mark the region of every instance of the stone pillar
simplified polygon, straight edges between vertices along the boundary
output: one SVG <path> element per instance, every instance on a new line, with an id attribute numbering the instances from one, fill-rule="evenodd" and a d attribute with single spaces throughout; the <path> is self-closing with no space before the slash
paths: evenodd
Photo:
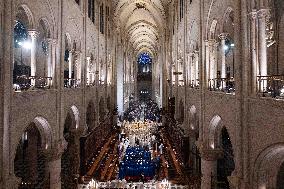
<path id="1" fill-rule="evenodd" d="M 61 158 L 64 151 L 67 147 L 67 143 L 64 138 L 63 140 L 59 140 L 57 143 L 57 146 L 53 147 L 52 149 L 48 150 L 47 155 L 48 159 L 47 157 L 48 162 L 47 163 L 47 167 L 48 171 L 47 171 L 50 176 L 50 189 L 55 189 L 53 188 L 60 189 L 61 187 Z"/>
<path id="2" fill-rule="evenodd" d="M 76 80 L 76 85 L 80 85 L 80 84 L 82 80 L 81 75 L 82 77 L 81 71 L 82 71 L 81 67 L 82 63 L 81 65 L 82 53 L 80 51 L 76 51 L 75 54 L 75 66 L 74 73 L 74 77 Z"/>
<path id="3" fill-rule="evenodd" d="M 90 85 L 91 83 L 91 78 L 90 69 L 90 65 L 91 57 L 88 57 L 86 58 L 87 62 L 87 67 L 86 65 L 87 69 L 86 73 L 87 71 L 87 85 Z"/>
<path id="4" fill-rule="evenodd" d="M 60 189 L 61 187 L 61 156 L 57 158 L 54 157 L 52 160 L 51 159 L 48 163 L 48 168 L 50 175 L 50 189 L 54 189 L 55 188 Z"/>
<path id="5" fill-rule="evenodd" d="M 214 80 L 217 76 L 217 52 L 218 42 L 216 40 L 212 40 L 212 59 L 211 59 L 213 64 L 212 69 L 213 67 L 212 73 L 213 71 L 213 78 Z"/>
<path id="6" fill-rule="evenodd" d="M 226 59 L 225 55 L 226 49 L 226 44 L 225 44 L 228 34 L 226 33 L 221 33 L 219 36 L 219 37 L 221 40 L 221 55 L 222 59 L 221 66 L 221 78 L 226 78 Z"/>
<path id="7" fill-rule="evenodd" d="M 199 84 L 199 52 L 198 51 L 194 51 L 194 55 L 195 65 L 195 86 L 198 86 Z"/>
<path id="8" fill-rule="evenodd" d="M 47 80 L 48 87 L 49 86 L 51 86 L 52 82 L 51 78 L 50 80 L 49 78 L 52 77 L 53 65 L 52 58 L 53 54 L 51 53 L 53 53 L 52 48 L 53 43 L 53 39 L 49 38 L 47 40 L 48 47 L 47 62 L 47 77 L 49 77 Z"/>
<path id="9" fill-rule="evenodd" d="M 201 189 L 211 189 L 213 185 L 213 183 L 214 175 L 216 175 L 217 164 L 216 160 L 208 161 L 210 160 L 201 159 L 201 171 L 202 175 L 201 182 Z"/>
<path id="10" fill-rule="evenodd" d="M 258 73 L 257 64 L 257 55 L 256 46 L 257 48 L 256 39 L 257 35 L 256 34 L 256 20 L 257 14 L 256 10 L 253 10 L 251 13 L 251 51 L 252 57 L 251 55 L 252 61 L 252 73 L 251 77 L 252 94 L 255 94 L 257 90 L 257 77 Z"/>
<path id="11" fill-rule="evenodd" d="M 266 35 L 266 21 L 269 16 L 269 10 L 267 9 L 262 9 L 258 11 L 258 23 L 259 29 L 258 27 L 259 35 L 258 40 L 259 50 L 259 54 L 258 52 L 259 58 L 259 62 L 260 76 L 267 76 L 267 54 Z M 267 87 L 267 82 L 265 79 L 263 82 L 262 80 L 260 91 L 265 91 Z"/>
<path id="12" fill-rule="evenodd" d="M 34 30 L 31 30 L 28 32 L 31 38 L 31 77 L 35 77 L 36 75 L 36 50 L 37 46 L 36 43 L 37 45 L 36 39 L 38 35 L 38 32 Z M 33 79 L 35 78 L 31 79 L 31 85 L 34 86 L 35 86 L 35 79 Z"/>
<path id="13" fill-rule="evenodd" d="M 209 76 L 210 81 L 210 85 L 211 89 L 213 87 L 214 89 L 214 82 L 215 84 L 214 79 L 216 78 L 217 70 L 216 58 L 217 48 L 217 44 L 216 39 L 215 41 L 214 39 L 209 41 L 209 66 L 210 70 L 209 68 L 210 73 Z"/>
<path id="14" fill-rule="evenodd" d="M 205 42 L 205 60 L 206 68 L 205 81 L 207 85 L 207 87 L 209 87 L 209 83 L 208 82 L 210 78 L 210 68 L 209 63 L 210 65 L 209 59 L 210 55 L 209 57 L 210 50 L 209 52 L 210 48 L 209 50 L 209 42 L 207 39 Z"/>
<path id="15" fill-rule="evenodd" d="M 200 152 L 201 156 L 201 172 L 202 176 L 201 181 L 201 189 L 206 189 L 215 188 L 214 183 L 216 179 L 217 169 L 217 160 L 223 156 L 223 153 L 221 149 L 214 149 L 209 148 L 207 142 L 198 140 L 200 141 L 195 142 Z"/>
<path id="16" fill-rule="evenodd" d="M 195 84 L 195 73 L 196 75 L 195 70 L 195 54 L 193 53 L 191 53 L 190 58 L 190 65 L 191 69 L 190 78 L 190 82 L 191 86 L 194 86 Z"/>
<path id="17" fill-rule="evenodd" d="M 72 84 L 71 77 L 72 79 L 72 68 L 73 56 L 73 52 L 71 49 L 69 52 L 69 57 L 68 62 L 69 72 L 68 70 L 69 73 L 68 78 L 69 76 L 68 80 L 69 78 L 69 86 L 73 85 Z"/>

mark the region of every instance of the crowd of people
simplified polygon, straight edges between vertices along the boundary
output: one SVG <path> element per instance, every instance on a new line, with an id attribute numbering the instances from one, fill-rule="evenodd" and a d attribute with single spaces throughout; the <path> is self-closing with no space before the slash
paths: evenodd
<path id="1" fill-rule="evenodd" d="M 146 181 L 153 178 L 157 172 L 159 166 L 159 162 L 160 156 L 163 152 L 163 145 L 159 138 L 158 129 L 161 125 L 160 120 L 160 111 L 158 105 L 153 101 L 149 99 L 147 102 L 133 101 L 130 104 L 129 109 L 125 113 L 123 122 L 118 121 L 118 125 L 120 129 L 118 150 L 119 154 L 119 179 L 124 179 L 132 181 L 135 180 L 139 180 Z"/>
<path id="2" fill-rule="evenodd" d="M 120 162 L 119 178 L 120 180 L 124 179 L 128 181 L 142 181 L 144 182 L 153 179 L 156 173 L 159 166 L 160 161 L 159 156 L 158 156 L 153 159 L 151 157 L 151 153 L 147 150 L 143 148 L 139 147 L 130 147 L 128 148 L 127 148 L 125 156 L 123 161 Z"/>
<path id="3" fill-rule="evenodd" d="M 144 101 L 138 101 L 140 100 L 134 101 L 130 101 L 128 110 L 124 112 L 124 120 L 126 120 L 130 122 L 137 120 L 147 121 L 148 120 L 157 122 L 161 122 L 161 114 L 160 116 L 161 111 L 157 103 L 155 102 L 151 99 L 148 99 Z"/>
<path id="4" fill-rule="evenodd" d="M 153 101 L 154 100 L 148 99 L 145 104 L 146 105 L 145 110 L 145 119 L 148 120 L 159 122 L 161 122 L 161 114 L 160 116 L 161 111 L 159 107 L 158 108 L 158 104 Z"/>

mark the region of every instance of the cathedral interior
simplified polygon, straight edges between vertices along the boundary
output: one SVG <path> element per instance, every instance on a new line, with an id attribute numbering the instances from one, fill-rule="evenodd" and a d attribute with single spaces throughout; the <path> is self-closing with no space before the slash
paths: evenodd
<path id="1" fill-rule="evenodd" d="M 0 0 L 0 185 L 0 189 L 101 189 L 105 188 L 162 189 L 284 189 L 284 0 Z"/>

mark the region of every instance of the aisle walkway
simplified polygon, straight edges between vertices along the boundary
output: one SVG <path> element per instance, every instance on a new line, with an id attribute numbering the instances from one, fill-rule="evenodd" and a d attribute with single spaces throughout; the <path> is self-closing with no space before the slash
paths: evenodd
<path id="1" fill-rule="evenodd" d="M 117 135 L 113 134 L 107 141 L 102 148 L 102 149 L 95 159 L 92 165 L 88 171 L 86 176 L 84 177 L 87 182 L 93 178 L 100 181 L 105 182 L 105 181 L 114 180 L 118 178 L 118 150 L 117 148 L 118 144 Z M 164 132 L 159 132 L 162 140 L 164 144 L 165 148 L 162 155 L 160 155 L 160 167 L 157 172 L 156 179 L 160 181 L 164 179 L 168 179 L 174 183 L 180 183 L 182 179 L 182 168 L 177 158 L 173 149 L 172 148 L 168 138 L 162 133 Z M 153 155 L 155 156 L 159 155 L 159 153 L 154 151 Z"/>
<path id="2" fill-rule="evenodd" d="M 107 141 L 102 148 L 99 154 L 94 158 L 94 162 L 87 172 L 85 179 L 92 179 L 103 182 L 119 179 L 128 179 L 137 178 L 135 181 L 152 179 L 160 181 L 166 179 L 171 181 L 174 183 L 182 183 L 183 177 L 182 168 L 166 134 L 163 129 L 159 130 L 159 125 L 155 122 L 140 120 L 141 116 L 144 120 L 144 112 L 147 112 L 147 117 L 150 117 L 153 121 L 160 116 L 158 106 L 153 101 L 149 101 L 146 105 L 138 102 L 134 102 L 132 107 L 127 111 L 125 119 L 128 120 L 119 125 L 121 126 L 120 131 L 121 133 L 119 138 L 117 134 L 113 134 Z M 148 157 L 141 155 L 149 152 Z M 134 150 L 136 149 L 140 149 L 140 151 Z M 133 120 L 135 121 L 128 122 L 128 121 Z"/>

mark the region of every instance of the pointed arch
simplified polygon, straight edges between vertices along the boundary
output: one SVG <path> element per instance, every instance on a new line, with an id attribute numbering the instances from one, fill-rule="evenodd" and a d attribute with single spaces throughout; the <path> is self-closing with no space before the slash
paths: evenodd
<path id="1" fill-rule="evenodd" d="M 277 182 L 277 176 L 280 168 L 284 161 L 284 143 L 278 143 L 270 146 L 263 150 L 258 156 L 254 164 L 253 179 L 253 183 L 254 189 L 261 189 L 276 188 Z"/>
<path id="2" fill-rule="evenodd" d="M 16 14 L 16 19 L 19 19 L 20 20 L 19 16 L 23 15 L 27 17 L 27 22 L 23 22 L 28 25 L 25 26 L 29 29 L 34 29 L 35 25 L 35 22 L 33 14 L 31 10 L 28 5 L 24 4 L 22 4 L 18 6 Z"/>
<path id="3" fill-rule="evenodd" d="M 209 129 L 208 142 L 210 148 L 214 149 L 220 147 L 220 142 L 219 135 L 224 125 L 223 125 L 221 117 L 219 115 L 215 115 L 211 120 L 209 125 Z"/>

